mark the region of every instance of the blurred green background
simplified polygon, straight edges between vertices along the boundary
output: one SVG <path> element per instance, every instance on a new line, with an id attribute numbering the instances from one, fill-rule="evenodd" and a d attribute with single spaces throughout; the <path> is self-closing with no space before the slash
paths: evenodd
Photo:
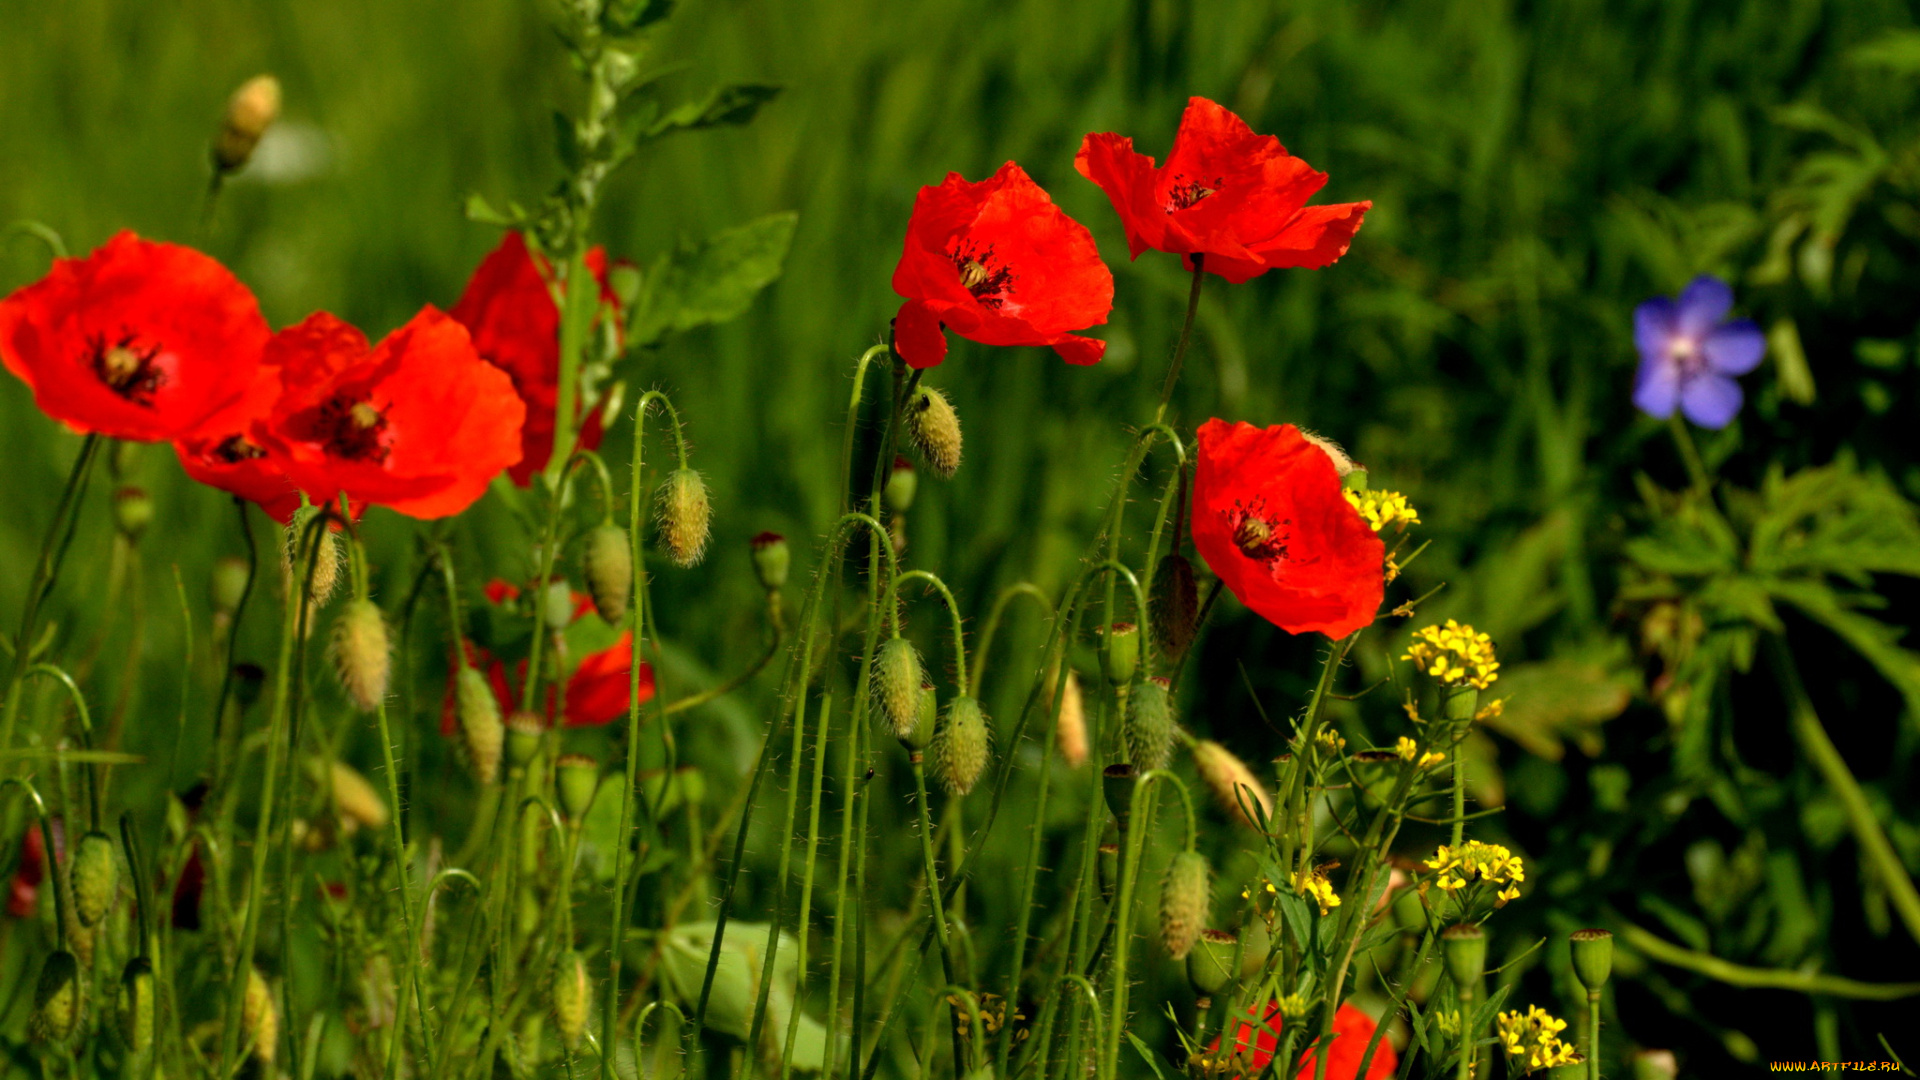
<path id="1" fill-rule="evenodd" d="M 1682 485 L 1663 427 L 1632 411 L 1632 305 L 1707 271 L 1726 276 L 1775 343 L 1737 424 L 1702 444 L 1736 483 L 1846 454 L 1920 498 L 1916 318 L 1920 318 L 1920 55 L 1913 5 L 1888 0 L 1431 2 L 1087 0 L 1041 2 L 696 0 L 675 16 L 655 60 L 685 65 L 663 83 L 671 97 L 734 81 L 785 86 L 754 124 L 656 142 L 610 186 L 598 234 L 614 254 L 638 259 L 779 209 L 801 214 L 785 276 L 738 322 L 676 338 L 621 370 L 630 384 L 671 390 L 716 497 L 716 553 L 699 571 L 661 574 L 655 592 L 681 678 L 737 667 L 760 640 L 745 538 L 765 528 L 794 536 L 802 567 L 832 512 L 850 367 L 898 305 L 887 283 L 916 190 L 954 169 L 974 179 L 1015 158 L 1098 238 L 1118 280 L 1106 362 L 1071 370 L 1043 350 L 993 350 L 959 341 L 932 380 L 951 394 L 967 429 L 967 462 L 951 484 L 923 483 L 908 560 L 946 575 L 976 620 L 998 587 L 1027 578 L 1054 592 L 1072 576 L 1123 454 L 1128 426 L 1150 414 L 1187 285 L 1171 256 L 1131 261 L 1105 197 L 1071 168 L 1081 134 L 1114 129 L 1163 157 L 1187 95 L 1212 96 L 1333 177 L 1320 201 L 1375 200 L 1352 254 L 1327 271 L 1274 273 L 1238 288 L 1210 282 L 1176 410 L 1187 429 L 1210 417 L 1302 424 L 1345 443 L 1381 485 L 1409 493 L 1436 544 L 1407 575 L 1412 594 L 1447 583 L 1424 614 L 1469 620 L 1497 638 L 1516 698 L 1507 725 L 1484 744 L 1486 801 L 1513 800 L 1491 829 L 1538 863 L 1533 893 L 1498 919 L 1501 950 L 1622 913 L 1674 940 L 1759 968 L 1815 968 L 1883 982 L 1920 976 L 1920 954 L 1862 879 L 1831 800 L 1795 758 L 1770 680 L 1746 675 L 1719 690 L 1707 767 L 1681 770 L 1640 608 L 1620 600 L 1620 545 L 1645 525 L 1635 477 Z M 236 269 L 277 327 L 324 307 L 379 335 L 427 303 L 449 306 L 498 233 L 461 216 L 468 193 L 531 204 L 558 178 L 550 111 L 577 109 L 577 86 L 540 5 L 522 0 L 26 4 L 0 3 L 0 221 L 40 220 L 81 253 L 121 228 L 203 247 Z M 1913 1061 L 1912 1001 L 1875 1005 L 1727 987 L 1668 966 L 1625 969 L 1610 1026 L 1621 1047 L 1673 1047 L 1692 1076 L 1783 1058 L 1879 1058 L 1878 1031 Z M 125 711 L 130 749 L 163 755 L 179 708 L 182 635 L 171 565 L 199 611 L 211 558 L 240 550 L 226 499 L 186 481 L 163 448 L 146 449 L 131 474 L 160 504 L 143 563 L 144 630 L 129 684 L 116 651 L 89 676 L 89 692 Z M 1789 624 L 1818 703 L 1911 869 L 1920 872 L 1919 718 L 1879 674 L 1815 627 Z M 1252 703 L 1283 717 L 1310 686 L 1314 650 L 1227 603 L 1209 630 L 1186 716 L 1256 762 L 1277 752 Z M 0 612 L 13 612 L 77 439 L 58 431 L 10 378 L 0 389 Z M 230 89 L 262 70 L 286 85 L 285 123 L 204 226 L 205 147 Z M 454 527 L 476 575 L 526 575 L 526 540 L 490 500 Z M 705 714 L 713 769 L 737 768 L 759 723 L 751 694 Z M 377 592 L 405 591 L 416 526 L 376 511 Z M 72 650 L 99 636 L 98 574 L 75 570 L 55 611 Z M 1535 1000 L 1572 1011 L 1562 943 L 1517 968 Z M 423 813 L 450 815 L 459 779 L 439 798 L 430 699 L 416 717 Z M 1011 716 L 1029 672 L 1010 650 L 992 658 L 988 710 Z M 17 236 L 0 248 L 0 288 L 43 274 L 45 251 Z M 72 565 L 106 566 L 104 482 Z M 1877 581 L 1894 624 L 1912 626 L 1920 600 L 1911 582 Z M 122 778 L 132 800 L 152 799 L 167 776 L 154 769 Z M 1361 676 L 1375 676 L 1399 638 L 1364 645 Z M 1392 715 L 1390 700 L 1352 707 L 1355 726 Z M 1010 900 L 983 882 L 986 928 Z M 1030 613 L 1002 640 L 1038 643 Z"/>

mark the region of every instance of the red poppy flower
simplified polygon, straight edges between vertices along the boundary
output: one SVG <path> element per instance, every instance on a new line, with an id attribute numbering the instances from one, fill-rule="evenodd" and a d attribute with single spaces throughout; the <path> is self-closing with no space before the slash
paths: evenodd
<path id="1" fill-rule="evenodd" d="M 1343 1003 L 1335 1012 L 1325 1080 L 1359 1080 L 1358 1069 L 1377 1026 L 1370 1016 L 1350 1003 Z M 1264 1072 L 1278 1049 L 1279 1037 L 1284 1025 L 1278 1001 L 1269 1001 L 1265 1018 L 1257 1028 L 1243 1021 L 1237 1030 L 1234 1050 L 1236 1054 L 1250 1054 L 1250 1068 L 1244 1075 L 1256 1076 Z M 1383 1080 L 1394 1075 L 1398 1067 L 1397 1055 L 1391 1043 L 1383 1037 L 1376 1049 L 1364 1080 Z M 1303 1058 L 1296 1080 L 1314 1080 L 1318 1061 L 1312 1052 Z M 1220 1040 L 1216 1037 L 1208 1050 L 1218 1053 Z M 1247 1014 L 1251 1019 L 1258 1015 L 1251 1007 Z"/>
<path id="2" fill-rule="evenodd" d="M 48 276 L 0 301 L 0 361 L 32 389 L 39 409 L 77 430 L 131 440 L 152 441 L 184 436 L 247 390 L 270 330 L 249 290 L 214 259 L 186 247 L 144 240 L 124 230 L 86 258 L 58 259 Z"/>
<path id="3" fill-rule="evenodd" d="M 584 657 L 569 680 L 566 694 L 565 725 L 570 727 L 601 726 L 628 715 L 632 702 L 631 688 L 633 635 L 629 629 L 609 648 Z M 640 674 L 640 700 L 643 704 L 654 696 L 655 682 L 651 666 L 643 662 Z"/>
<path id="4" fill-rule="evenodd" d="M 285 525 L 302 503 L 298 488 L 251 435 L 254 424 L 266 419 L 279 395 L 281 383 L 278 362 L 262 360 L 246 392 L 204 422 L 193 434 L 174 440 L 173 445 L 184 471 L 197 481 L 254 502 L 278 522 Z"/>
<path id="5" fill-rule="evenodd" d="M 520 587 L 501 578 L 492 578 L 483 588 L 483 593 L 489 602 L 496 606 L 502 606 L 518 600 L 523 593 Z M 593 609 L 593 601 L 590 595 L 576 589 L 570 589 L 571 606 L 570 622 L 575 621 Z M 555 629 L 551 625 L 547 629 Z"/>
<path id="6" fill-rule="evenodd" d="M 1198 430 L 1198 463 L 1194 479 L 1192 529 L 1195 547 L 1228 589 L 1252 610 L 1291 633 L 1317 631 L 1338 639 L 1372 622 L 1383 597 L 1383 544 L 1341 492 L 1341 480 L 1330 456 L 1291 425 L 1264 428 L 1212 419 Z"/>
<path id="7" fill-rule="evenodd" d="M 281 391 L 265 420 L 254 423 L 253 437 L 316 504 L 330 502 L 341 493 L 418 518 L 438 518 L 461 512 L 481 495 L 494 476 L 520 458 L 520 429 L 526 410 L 504 373 L 478 358 L 463 327 L 430 305 L 372 349 L 361 332 L 324 311 L 278 334 L 267 344 L 266 362 L 279 368 Z"/>
<path id="8" fill-rule="evenodd" d="M 21 856 L 15 873 L 10 882 L 5 909 L 7 915 L 14 918 L 27 918 L 36 911 L 39 887 L 44 875 L 44 844 L 37 822 L 30 821 L 21 842 Z"/>
<path id="9" fill-rule="evenodd" d="M 1122 221 L 1133 258 L 1148 249 L 1182 254 L 1190 270 L 1193 255 L 1204 255 L 1204 269 L 1238 284 L 1273 268 L 1323 268 L 1345 254 L 1371 202 L 1307 206 L 1307 200 L 1324 185 L 1328 177 L 1289 154 L 1276 137 L 1256 135 L 1242 119 L 1208 99 L 1193 97 L 1184 113 L 1167 164 L 1156 168 L 1154 158 L 1134 151 L 1132 139 L 1111 133 L 1087 134 L 1076 157 L 1076 170 L 1105 190 Z"/>
<path id="10" fill-rule="evenodd" d="M 922 187 L 909 222 L 903 255 L 892 277 L 892 288 L 906 299 L 894 321 L 894 348 L 908 365 L 921 369 L 942 363 L 947 349 L 942 325 L 971 340 L 999 346 L 1049 346 L 1071 364 L 1095 364 L 1104 353 L 1105 342 L 1069 333 L 1105 322 L 1112 306 L 1113 281 L 1088 230 L 1061 211 L 1015 162 L 1008 162 L 989 179 L 972 184 L 951 172 L 941 185 Z"/>
<path id="11" fill-rule="evenodd" d="M 559 388 L 559 315 L 544 258 L 538 262 L 519 231 L 507 231 L 498 247 L 481 262 L 449 315 L 468 329 L 478 355 L 506 372 L 528 409 L 522 432 L 523 458 L 508 471 L 513 483 L 524 488 L 547 465 L 552 453 Z M 586 254 L 586 265 L 597 281 L 603 303 L 619 305 L 608 283 L 606 254 L 598 246 Z M 597 407 L 589 413 L 578 436 L 583 449 L 596 449 L 604 431 Z"/>

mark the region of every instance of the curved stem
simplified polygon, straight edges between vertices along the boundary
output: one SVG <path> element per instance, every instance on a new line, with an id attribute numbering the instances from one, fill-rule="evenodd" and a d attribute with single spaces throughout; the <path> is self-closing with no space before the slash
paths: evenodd
<path id="1" fill-rule="evenodd" d="M 1194 253 L 1189 256 L 1193 267 L 1187 307 L 1181 331 L 1160 397 L 1159 407 L 1156 413 L 1156 421 L 1164 416 L 1174 388 L 1180 376 L 1190 341 L 1204 278 L 1202 253 Z"/>
<path id="2" fill-rule="evenodd" d="M 970 696 L 978 698 L 991 646 L 997 633 L 1006 609 L 1015 598 L 1024 595 L 1032 597 L 1051 614 L 1053 610 L 1052 602 L 1040 587 L 1030 582 L 1023 581 L 1003 589 L 997 596 L 978 637 L 975 652 L 976 661 L 971 682 L 965 685 L 965 692 Z"/>
<path id="3" fill-rule="evenodd" d="M 926 582 L 942 596 L 950 614 L 952 626 L 952 641 L 955 658 L 957 685 L 965 691 L 970 687 L 968 678 L 962 619 L 952 593 L 941 579 L 929 571 L 916 569 L 899 574 L 891 579 L 886 602 L 888 613 L 895 609 L 894 599 L 900 585 L 910 580 L 921 580 Z"/>
<path id="4" fill-rule="evenodd" d="M 99 435 L 87 435 L 77 455 L 43 541 L 27 591 L 20 627 L 14 638 L 14 657 L 0 712 L 0 749 L 11 747 L 20 705 L 24 673 L 32 660 L 40 610 L 57 577 L 79 515 L 80 503 L 102 440 Z"/>
<path id="5" fill-rule="evenodd" d="M 232 499 L 237 511 L 242 534 L 246 542 L 247 558 L 247 577 L 226 629 L 226 658 L 219 692 L 215 700 L 214 723 L 216 754 L 214 788 L 226 792 L 238 732 L 229 732 L 225 709 L 230 699 L 237 654 L 240 626 L 253 592 L 258 570 L 258 553 L 247 510 L 248 502 L 237 496 Z M 239 717 L 233 726 L 239 727 Z"/>
<path id="6" fill-rule="evenodd" d="M 1639 926 L 1614 916 L 1610 921 L 1626 944 L 1659 962 L 1682 968 L 1732 986 L 1756 989 L 1775 989 L 1859 1000 L 1892 1001 L 1920 995 L 1920 982 L 1892 983 L 1869 983 L 1816 972 L 1764 969 L 1738 965 L 1715 956 L 1676 945 Z"/>
<path id="7" fill-rule="evenodd" d="M 55 860 L 56 850 L 48 812 L 44 800 L 34 785 L 27 779 L 16 777 L 0 779 L 0 791 L 9 786 L 17 786 L 23 789 L 34 804 L 41 825 L 44 860 L 50 878 L 54 885 L 56 946 L 65 950 L 67 920 L 65 908 L 67 903 L 62 886 L 62 877 Z"/>
<path id="8" fill-rule="evenodd" d="M 1669 429 L 1686 469 L 1693 490 L 1703 497 L 1711 492 L 1711 479 L 1691 434 L 1680 414 L 1677 410 L 1669 417 Z"/>
<path id="9" fill-rule="evenodd" d="M 858 423 L 868 368 L 872 360 L 888 351 L 888 345 L 882 344 L 868 348 L 858 359 L 854 372 L 852 393 L 843 437 L 840 511 L 843 515 L 852 509 L 852 469 Z M 887 455 L 882 465 L 890 469 L 891 463 L 890 447 L 882 446 L 882 452 Z M 880 489 L 877 484 L 870 499 L 870 506 L 878 505 L 877 498 Z"/>
<path id="10" fill-rule="evenodd" d="M 1129 797 L 1129 820 L 1123 831 L 1123 861 L 1116 904 L 1113 909 L 1114 935 L 1111 997 L 1113 1001 L 1105 1046 L 1102 1077 L 1117 1078 L 1120 1034 L 1126 1028 L 1128 984 L 1128 959 L 1133 929 L 1133 900 L 1147 838 L 1152 830 L 1153 802 L 1147 795 L 1156 781 L 1172 781 L 1185 803 L 1187 827 L 1187 848 L 1191 850 L 1195 835 L 1195 817 L 1191 797 L 1183 781 L 1166 769 L 1154 769 L 1140 775 Z"/>

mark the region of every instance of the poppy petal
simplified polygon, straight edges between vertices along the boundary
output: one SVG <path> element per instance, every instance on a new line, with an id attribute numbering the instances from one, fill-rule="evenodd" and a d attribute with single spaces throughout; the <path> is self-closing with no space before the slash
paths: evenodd
<path id="1" fill-rule="evenodd" d="M 947 344 L 941 321 L 928 304 L 915 300 L 909 300 L 901 306 L 893 322 L 893 347 L 908 366 L 918 369 L 923 369 L 939 365 L 945 358 Z"/>
<path id="2" fill-rule="evenodd" d="M 1051 345 L 1055 352 L 1070 364 L 1081 365 L 1091 365 L 1101 361 L 1108 343 L 1102 340 L 1076 335 L 1065 335 Z"/>

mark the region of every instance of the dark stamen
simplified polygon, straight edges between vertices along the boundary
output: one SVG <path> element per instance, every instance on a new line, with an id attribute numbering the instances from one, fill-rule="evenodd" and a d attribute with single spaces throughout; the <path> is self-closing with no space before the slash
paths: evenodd
<path id="1" fill-rule="evenodd" d="M 982 306 L 996 310 L 1000 308 L 1011 291 L 1015 275 L 1005 266 L 993 268 L 994 252 L 992 244 L 980 249 L 970 240 L 964 240 L 949 254 L 959 274 L 961 283 Z"/>
<path id="2" fill-rule="evenodd" d="M 110 344 L 104 337 L 92 337 L 88 343 L 88 366 L 110 390 L 134 404 L 151 407 L 156 393 L 166 382 L 166 374 L 154 365 L 162 349 L 158 343 L 143 349 L 136 344 L 136 335 L 129 331 Z"/>

